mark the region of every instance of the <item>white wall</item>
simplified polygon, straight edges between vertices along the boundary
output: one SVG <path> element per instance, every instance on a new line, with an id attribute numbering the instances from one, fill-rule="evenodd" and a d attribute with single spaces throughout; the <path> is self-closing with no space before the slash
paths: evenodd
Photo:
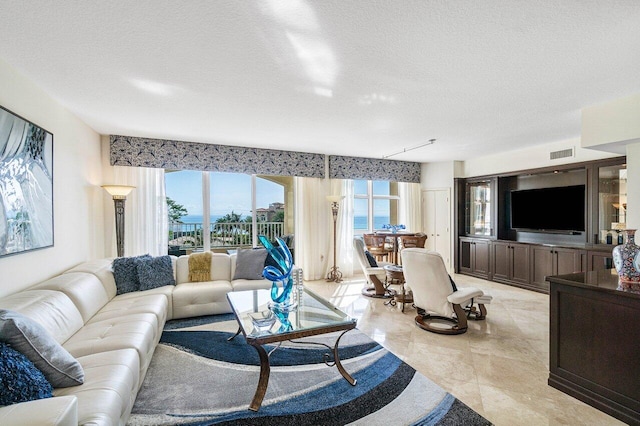
<path id="1" fill-rule="evenodd" d="M 461 168 L 461 162 L 457 161 L 450 161 L 446 162 L 423 163 L 421 166 L 421 191 L 430 190 L 448 190 L 450 203 L 449 206 L 449 233 L 450 237 L 449 246 L 450 247 L 448 259 L 450 260 L 447 266 L 450 271 L 453 270 L 453 248 L 456 244 L 457 237 L 454 233 L 454 212 L 455 202 L 453 201 L 454 195 L 454 179 L 456 176 L 457 170 Z"/>
<path id="2" fill-rule="evenodd" d="M 421 190 L 434 189 L 441 189 L 452 188 L 453 186 L 455 174 L 455 162 L 450 161 L 448 162 L 443 162 L 423 163 L 421 166 Z"/>
<path id="3" fill-rule="evenodd" d="M 103 197 L 99 186 L 102 182 L 102 171 L 100 157 L 100 136 L 66 109 L 47 95 L 36 85 L 0 59 L 0 105 L 53 133 L 54 165 L 54 247 L 8 256 L 0 257 L 0 269 L 2 278 L 0 284 L 0 297 L 17 291 L 37 283 L 87 260 L 102 257 L 104 252 L 103 215 Z"/>
<path id="4" fill-rule="evenodd" d="M 582 110 L 582 145 L 611 152 L 626 153 L 627 159 L 627 227 L 633 229 L 640 228 L 640 93 L 627 97 L 618 99 L 605 103 L 588 107 Z"/>
<path id="5" fill-rule="evenodd" d="M 621 155 L 590 149 L 582 148 L 579 139 L 571 139 L 569 140 L 545 144 L 514 151 L 505 151 L 501 153 L 477 158 L 464 161 L 463 174 L 455 177 L 471 177 L 503 173 L 559 165 L 595 160 L 613 157 Z M 575 156 L 554 160 L 550 160 L 550 153 L 556 151 L 562 150 L 574 147 Z"/>
<path id="6" fill-rule="evenodd" d="M 582 118 L 582 125 L 581 142 L 583 147 L 591 147 L 621 154 L 625 154 L 625 145 L 640 143 L 640 93 L 630 96 L 601 104 L 583 108 L 581 112 Z"/>
<path id="7" fill-rule="evenodd" d="M 627 228 L 632 229 L 640 229 L 640 143 L 626 145 L 627 161 L 627 205 L 626 218 Z M 640 239 L 640 238 L 636 237 L 636 245 Z"/>

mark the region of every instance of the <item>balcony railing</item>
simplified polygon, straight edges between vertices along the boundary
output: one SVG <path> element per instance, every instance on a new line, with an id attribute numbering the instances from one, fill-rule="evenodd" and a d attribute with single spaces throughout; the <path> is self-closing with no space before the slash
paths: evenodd
<path id="1" fill-rule="evenodd" d="M 252 232 L 253 224 L 245 222 L 218 223 L 214 222 L 210 224 L 210 241 L 211 248 L 220 248 L 243 247 L 252 246 Z M 180 246 L 180 248 L 203 248 L 203 227 L 202 223 L 183 223 L 169 222 L 169 246 Z M 274 241 L 276 237 L 282 237 L 284 234 L 284 222 L 257 222 L 257 231 L 258 235 L 265 235 L 270 241 Z"/>

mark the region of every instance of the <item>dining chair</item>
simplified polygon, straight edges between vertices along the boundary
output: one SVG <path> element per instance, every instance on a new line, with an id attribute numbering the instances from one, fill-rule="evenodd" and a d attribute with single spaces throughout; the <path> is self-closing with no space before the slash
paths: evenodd
<path id="1" fill-rule="evenodd" d="M 427 240 L 427 234 L 419 233 L 414 235 L 404 235 L 399 237 L 398 259 L 398 263 L 402 265 L 402 251 L 407 248 L 424 248 Z"/>
<path id="2" fill-rule="evenodd" d="M 394 249 L 388 247 L 386 243 L 386 237 L 382 235 L 370 234 L 363 234 L 364 245 L 365 245 L 367 250 L 379 261 L 391 261 L 390 257 Z"/>

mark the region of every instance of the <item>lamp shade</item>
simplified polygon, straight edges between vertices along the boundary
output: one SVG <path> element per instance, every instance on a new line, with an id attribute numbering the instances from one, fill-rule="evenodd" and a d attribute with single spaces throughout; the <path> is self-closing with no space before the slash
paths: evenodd
<path id="1" fill-rule="evenodd" d="M 103 187 L 110 195 L 114 196 L 118 196 L 125 197 L 135 188 L 134 186 L 118 185 L 102 185 L 102 189 Z"/>
<path id="2" fill-rule="evenodd" d="M 337 203 L 341 201 L 344 197 L 345 196 L 335 195 L 330 195 L 326 197 L 327 201 L 331 202 L 332 203 Z"/>

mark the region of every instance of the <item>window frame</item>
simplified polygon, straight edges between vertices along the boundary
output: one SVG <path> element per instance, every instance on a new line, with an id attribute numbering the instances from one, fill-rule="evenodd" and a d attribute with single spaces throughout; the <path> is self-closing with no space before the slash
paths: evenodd
<path id="1" fill-rule="evenodd" d="M 363 199 L 367 200 L 367 229 L 359 229 L 355 228 L 355 223 L 354 224 L 354 235 L 361 235 L 365 233 L 370 233 L 376 231 L 374 228 L 374 200 L 387 200 L 397 200 L 397 208 L 399 208 L 400 202 L 400 196 L 396 194 L 392 194 L 392 185 L 396 184 L 396 193 L 398 192 L 397 187 L 397 182 L 389 181 L 380 181 L 383 182 L 387 182 L 390 186 L 389 190 L 390 194 L 388 195 L 374 195 L 373 188 L 374 181 L 379 181 L 381 180 L 361 179 L 357 179 L 359 181 L 367 181 L 367 194 L 356 194 L 354 190 L 354 204 L 356 199 Z M 390 211 L 390 220 L 392 220 L 391 213 Z M 355 222 L 355 213 L 353 220 Z M 354 183 L 355 183 L 356 179 L 353 179 Z"/>

